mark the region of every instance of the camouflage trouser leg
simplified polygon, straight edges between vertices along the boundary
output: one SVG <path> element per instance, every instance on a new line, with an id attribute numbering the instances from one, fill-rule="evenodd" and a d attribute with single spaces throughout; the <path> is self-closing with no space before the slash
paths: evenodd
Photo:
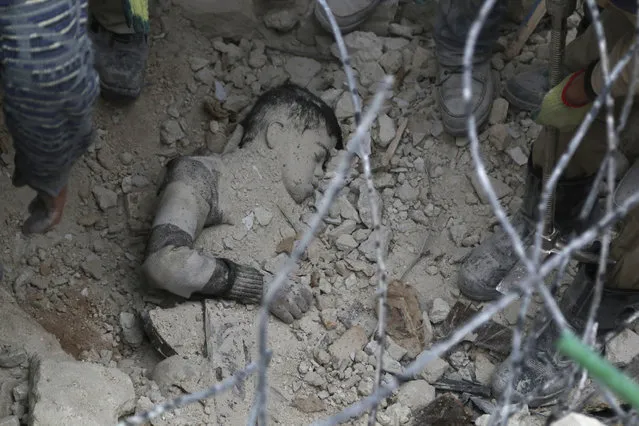
<path id="1" fill-rule="evenodd" d="M 439 0 L 438 14 L 434 32 L 437 56 L 439 63 L 448 66 L 462 65 L 464 49 L 470 28 L 485 0 Z M 492 10 L 483 26 L 475 46 L 474 57 L 475 62 L 486 62 L 491 58 L 496 41 L 499 36 L 499 30 L 508 10 L 508 0 L 496 0 Z"/>
<path id="2" fill-rule="evenodd" d="M 122 0 L 89 0 L 90 12 L 100 24 L 110 32 L 118 34 L 130 34 L 134 33 L 133 28 L 129 27 L 126 20 L 124 9 L 124 5 Z"/>

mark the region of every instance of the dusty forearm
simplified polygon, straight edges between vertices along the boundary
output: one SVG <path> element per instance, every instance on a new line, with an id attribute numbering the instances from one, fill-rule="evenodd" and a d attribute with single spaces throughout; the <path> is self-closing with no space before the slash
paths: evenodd
<path id="1" fill-rule="evenodd" d="M 66 183 L 69 170 L 77 158 L 83 154 L 89 145 L 91 136 L 93 106 L 99 91 L 98 78 L 93 66 L 90 40 L 86 32 L 87 2 L 81 1 L 76 3 L 57 0 L 29 3 L 12 0 L 0 0 L 0 30 L 2 34 L 2 81 L 4 92 L 4 111 L 7 127 L 12 136 L 16 150 L 16 169 L 23 182 L 37 189 L 55 195 Z"/>

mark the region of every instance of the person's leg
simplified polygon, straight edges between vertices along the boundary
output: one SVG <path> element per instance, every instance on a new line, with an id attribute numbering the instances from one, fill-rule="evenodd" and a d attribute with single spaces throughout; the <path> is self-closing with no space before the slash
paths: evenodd
<path id="1" fill-rule="evenodd" d="M 619 226 L 611 245 L 609 258 L 616 262 L 613 266 L 609 266 L 604 281 L 604 289 L 596 320 L 598 324 L 598 337 L 617 330 L 627 318 L 639 309 L 639 275 L 635 269 L 639 259 L 639 208 L 634 208 L 624 219 Z M 570 363 L 558 356 L 553 345 L 559 331 L 547 320 L 538 328 L 534 330 L 529 340 L 534 356 L 526 359 L 515 387 L 515 399 L 525 398 L 530 408 L 550 402 L 565 390 L 566 382 L 555 378 L 567 376 L 561 373 Z M 571 328 L 577 333 L 583 333 L 591 303 L 597 274 L 597 264 L 581 264 L 576 276 L 559 300 L 559 305 Z M 588 135 L 584 141 L 586 149 L 579 149 L 566 173 L 573 176 L 585 176 L 595 174 L 605 155 L 607 142 L 602 114 L 596 123 L 597 132 Z M 639 158 L 639 107 L 634 107 L 628 121 L 628 126 L 620 135 L 620 150 L 632 163 Z M 496 369 L 492 384 L 494 395 L 500 396 L 509 384 L 511 373 L 508 360 Z M 619 197 L 621 192 L 635 192 L 637 177 L 630 174 L 623 178 L 614 197 Z M 534 161 L 541 161 L 547 144 L 540 144 L 533 154 Z M 623 107 L 617 106 L 617 116 Z M 598 242 L 592 246 L 597 250 Z M 623 201 L 616 198 L 616 204 Z"/>
<path id="2" fill-rule="evenodd" d="M 127 22 L 123 0 L 90 0 L 90 11 L 92 18 L 90 24 L 90 28 L 96 52 L 96 68 L 99 72 L 101 83 L 101 93 L 105 98 L 118 101 L 133 101 L 140 95 L 144 82 L 144 75 L 149 51 L 147 34 L 138 32 L 131 28 Z"/>
<path id="3" fill-rule="evenodd" d="M 437 59 L 439 67 L 437 83 L 437 97 L 445 130 L 453 136 L 466 135 L 466 120 L 462 95 L 462 66 L 464 50 L 470 28 L 476 18 L 484 0 L 440 0 L 434 32 Z M 475 46 L 472 87 L 473 110 L 478 126 L 483 125 L 488 118 L 494 95 L 494 85 L 490 63 L 496 41 L 499 35 L 499 29 L 507 10 L 507 1 L 498 0 L 483 26 Z"/>

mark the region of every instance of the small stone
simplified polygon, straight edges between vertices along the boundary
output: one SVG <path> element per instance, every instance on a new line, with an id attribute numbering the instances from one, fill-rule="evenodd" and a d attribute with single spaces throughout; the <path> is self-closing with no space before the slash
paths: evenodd
<path id="1" fill-rule="evenodd" d="M 292 82 L 301 86 L 306 87 L 314 76 L 321 70 L 321 64 L 314 59 L 302 57 L 293 57 L 288 59 L 284 67 L 285 69 L 291 77 Z"/>
<path id="2" fill-rule="evenodd" d="M 432 306 L 429 312 L 429 318 L 433 324 L 437 324 L 444 321 L 448 316 L 450 312 L 450 305 L 444 300 L 440 298 L 435 298 L 433 302 Z"/>
<path id="3" fill-rule="evenodd" d="M 317 352 L 315 358 L 319 364 L 320 363 L 322 365 L 326 365 L 330 363 L 331 358 L 330 354 L 325 350 L 321 349 Z"/>
<path id="4" fill-rule="evenodd" d="M 201 69 L 195 74 L 195 79 L 200 82 L 206 85 L 206 86 L 210 86 L 214 84 L 215 80 L 215 71 L 208 67 L 206 67 Z"/>
<path id="5" fill-rule="evenodd" d="M 181 140 L 186 136 L 183 131 L 178 121 L 174 119 L 170 119 L 163 123 L 161 127 L 161 142 L 166 145 L 174 145 L 177 141 Z"/>
<path id="6" fill-rule="evenodd" d="M 611 363 L 616 364 L 625 365 L 629 363 L 635 356 L 639 355 L 639 335 L 626 328 L 606 344 L 606 357 Z"/>
<path id="7" fill-rule="evenodd" d="M 478 353 L 475 358 L 475 376 L 478 382 L 484 385 L 489 386 L 491 382 L 492 376 L 495 369 L 495 365 L 482 353 Z"/>
<path id="8" fill-rule="evenodd" d="M 358 247 L 359 243 L 350 235 L 346 234 L 341 234 L 337 239 L 335 243 L 337 248 L 341 251 L 350 251 Z"/>
<path id="9" fill-rule="evenodd" d="M 119 318 L 123 336 L 124 341 L 132 346 L 138 346 L 142 343 L 144 338 L 144 334 L 138 321 L 136 315 L 126 312 L 121 312 Z"/>
<path id="10" fill-rule="evenodd" d="M 113 207 L 117 206 L 118 197 L 115 192 L 106 188 L 99 186 L 93 188 L 92 192 L 99 207 L 102 211 L 106 211 Z"/>
<path id="11" fill-rule="evenodd" d="M 349 118 L 354 115 L 354 109 L 352 101 L 352 94 L 348 91 L 344 91 L 337 101 L 335 108 L 335 113 L 337 118 L 341 120 L 342 119 Z M 358 102 L 361 104 L 362 101 L 358 94 Z"/>
<path id="12" fill-rule="evenodd" d="M 101 280 L 103 276 L 104 272 L 103 270 L 102 263 L 99 257 L 95 255 L 89 255 L 85 260 L 80 266 L 84 273 L 92 277 L 97 280 Z"/>
<path id="13" fill-rule="evenodd" d="M 423 332 L 424 339 L 424 343 L 426 347 L 431 343 L 434 337 L 434 333 L 433 329 L 432 324 L 429 317 L 428 316 L 427 312 L 424 311 L 422 314 Z"/>
<path id="14" fill-rule="evenodd" d="M 249 58 L 248 63 L 251 68 L 257 69 L 261 68 L 265 66 L 268 60 L 267 56 L 262 52 L 257 50 L 254 50 L 249 54 Z"/>
<path id="15" fill-rule="evenodd" d="M 396 133 L 395 125 L 392 119 L 385 114 L 383 114 L 378 118 L 379 128 L 379 143 L 381 147 L 387 147 L 393 139 Z"/>
<path id="16" fill-rule="evenodd" d="M 388 51 L 381 56 L 380 61 L 381 66 L 387 74 L 394 74 L 399 71 L 403 64 L 403 56 L 401 52 L 396 50 Z"/>
<path id="17" fill-rule="evenodd" d="M 15 401 L 24 401 L 27 399 L 29 391 L 29 387 L 27 382 L 23 382 L 13 388 L 13 396 Z"/>
<path id="18" fill-rule="evenodd" d="M 366 377 L 362 379 L 357 388 L 358 394 L 362 396 L 368 396 L 373 392 L 374 386 L 374 382 L 372 378 L 370 377 Z"/>
<path id="19" fill-rule="evenodd" d="M 365 62 L 358 67 L 359 74 L 359 78 L 360 82 L 363 87 L 368 87 L 373 86 L 380 83 L 383 79 L 385 75 L 384 71 L 380 64 L 376 62 Z"/>
<path id="20" fill-rule="evenodd" d="M 379 238 L 382 255 L 385 259 L 388 254 L 392 232 L 388 227 L 381 227 L 379 231 L 379 236 L 378 236 L 376 232 L 371 233 L 367 240 L 359 245 L 358 249 L 367 260 L 374 263 L 377 259 L 376 240 Z"/>
<path id="21" fill-rule="evenodd" d="M 396 374 L 394 375 L 402 374 L 403 368 L 401 364 L 390 356 L 387 352 L 384 352 L 383 359 L 383 370 L 391 374 Z"/>
<path id="22" fill-rule="evenodd" d="M 432 402 L 435 398 L 435 388 L 425 380 L 414 380 L 406 383 L 401 386 L 397 395 L 397 401 L 411 409 L 412 412 L 424 408 Z"/>
<path id="23" fill-rule="evenodd" d="M 511 143 L 512 139 L 505 124 L 500 123 L 492 126 L 489 130 L 489 140 L 497 150 L 502 151 L 506 149 Z"/>
<path id="24" fill-rule="evenodd" d="M 568 415 L 557 421 L 553 422 L 550 426 L 603 426 L 605 424 L 596 419 L 579 413 L 572 413 Z"/>
<path id="25" fill-rule="evenodd" d="M 370 200 L 368 188 L 363 181 L 359 188 L 359 196 L 357 204 L 357 208 L 359 212 L 359 215 L 362 221 L 369 229 L 373 229 L 373 224 L 372 213 L 370 205 Z M 373 190 L 373 197 L 374 201 L 382 210 L 383 206 L 382 199 L 377 190 Z M 380 215 L 383 213 L 379 211 Z"/>
<path id="26" fill-rule="evenodd" d="M 121 163 L 125 165 L 130 165 L 133 160 L 133 156 L 131 153 L 127 152 L 122 152 L 124 153 L 121 153 L 119 158 L 120 158 Z"/>
<path id="27" fill-rule="evenodd" d="M 354 326 L 342 334 L 333 344 L 329 346 L 328 351 L 339 364 L 343 360 L 350 359 L 350 355 L 362 350 L 369 340 L 365 330 L 360 326 Z"/>
<path id="28" fill-rule="evenodd" d="M 312 386 L 317 387 L 321 387 L 326 384 L 326 380 L 320 375 L 317 372 L 313 371 L 309 371 L 304 377 L 304 381 Z"/>
<path id="29" fill-rule="evenodd" d="M 495 192 L 498 199 L 500 199 L 512 193 L 512 189 L 504 183 L 496 179 L 489 176 L 488 178 Z M 482 203 L 487 204 L 489 203 L 488 195 L 485 192 L 477 176 L 473 173 L 469 175 L 471 183 Z"/>
<path id="30" fill-rule="evenodd" d="M 26 351 L 22 348 L 15 347 L 11 346 L 0 346 L 0 368 L 13 368 L 19 366 L 27 360 L 27 355 Z"/>
<path id="31" fill-rule="evenodd" d="M 298 366 L 298 372 L 303 375 L 309 372 L 311 367 L 311 366 L 308 362 L 304 360 L 303 362 L 302 360 Z"/>
<path id="32" fill-rule="evenodd" d="M 268 12 L 264 17 L 264 23 L 266 27 L 282 32 L 287 32 L 293 29 L 297 23 L 298 19 L 297 15 L 290 10 L 286 9 L 282 9 L 278 10 L 273 10 Z"/>
<path id="33" fill-rule="evenodd" d="M 196 72 L 209 65 L 210 61 L 206 59 L 198 57 L 190 57 L 189 60 L 189 64 L 193 72 Z"/>
<path id="34" fill-rule="evenodd" d="M 507 116 L 509 105 L 508 101 L 503 98 L 498 98 L 493 101 L 492 108 L 489 117 L 489 123 L 492 125 L 505 122 Z"/>
<path id="35" fill-rule="evenodd" d="M 444 360 L 440 358 L 436 358 L 428 363 L 422 372 L 421 375 L 428 383 L 432 384 L 437 382 L 450 367 L 450 365 Z"/>
<path id="36" fill-rule="evenodd" d="M 0 426 L 20 426 L 20 422 L 18 417 L 16 416 L 11 416 L 0 419 Z"/>
<path id="37" fill-rule="evenodd" d="M 321 412 L 326 410 L 326 404 L 320 399 L 318 395 L 312 394 L 306 397 L 296 396 L 293 400 L 292 405 L 299 410 L 304 413 L 312 413 Z"/>
<path id="38" fill-rule="evenodd" d="M 386 337 L 388 344 L 386 349 L 389 355 L 395 360 L 400 361 L 406 354 L 408 350 L 399 345 L 388 336 Z"/>
<path id="39" fill-rule="evenodd" d="M 397 193 L 398 198 L 403 202 L 408 203 L 416 201 L 419 196 L 419 189 L 414 187 L 406 179 L 402 184 L 398 190 Z"/>
<path id="40" fill-rule="evenodd" d="M 508 148 L 507 152 L 511 158 L 517 165 L 522 166 L 528 163 L 528 157 L 519 146 L 514 146 L 516 147 Z"/>
<path id="41" fill-rule="evenodd" d="M 254 209 L 255 218 L 260 225 L 263 226 L 268 226 L 271 222 L 273 218 L 273 215 L 271 211 L 265 208 L 261 207 L 258 207 Z"/>

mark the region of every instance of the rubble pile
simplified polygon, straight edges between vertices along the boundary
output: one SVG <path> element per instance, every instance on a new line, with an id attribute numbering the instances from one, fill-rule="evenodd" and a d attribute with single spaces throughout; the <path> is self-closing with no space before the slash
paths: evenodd
<path id="1" fill-rule="evenodd" d="M 125 414 L 145 410 L 169 398 L 206 388 L 254 360 L 256 309 L 221 300 L 175 308 L 176 300 L 146 287 L 139 274 L 163 165 L 176 155 L 195 152 L 218 153 L 225 148 L 247 108 L 258 95 L 288 80 L 310 89 L 334 108 L 347 137 L 354 129 L 353 107 L 334 43 L 298 5 L 265 13 L 248 6 L 246 1 L 228 2 L 227 10 L 198 9 L 203 3 L 184 0 L 185 11 L 167 9 L 154 19 L 148 93 L 129 112 L 102 104 L 99 109 L 97 139 L 75 172 L 74 195 L 61 228 L 44 236 L 24 237 L 16 232 L 27 197 L 8 200 L 0 238 L 11 246 L 1 257 L 5 267 L 0 296 L 0 426 L 64 424 L 112 424 Z M 384 215 L 380 237 L 391 279 L 398 279 L 422 248 L 425 236 L 431 236 L 427 254 L 396 288 L 398 297 L 412 307 L 409 313 L 397 313 L 383 351 L 384 380 L 401 373 L 423 348 L 446 336 L 461 306 L 472 305 L 460 295 L 455 283 L 458 266 L 471 249 L 490 234 L 494 221 L 487 200 L 475 178 L 467 139 L 445 135 L 433 93 L 436 69 L 430 23 L 413 21 L 397 2 L 386 2 L 361 29 L 345 36 L 364 106 L 385 74 L 393 74 L 399 82 L 372 130 L 375 195 Z M 336 411 L 373 392 L 376 364 L 376 258 L 371 210 L 363 176 L 357 167 L 352 169 L 318 236 L 296 273 L 296 279 L 312 287 L 317 306 L 290 327 L 272 320 L 269 344 L 275 350 L 271 368 L 270 416 L 284 424 L 305 424 Z M 472 345 L 476 335 L 469 338 L 444 357 L 436 359 L 382 404 L 376 420 L 380 426 L 417 424 L 443 407 L 483 425 L 481 406 L 469 415 L 469 395 L 450 383 L 472 383 L 479 391 L 489 389 L 491 373 L 504 356 Z M 527 115 L 512 109 L 504 98 L 495 99 L 488 126 L 479 134 L 483 154 L 499 199 L 512 213 L 522 201 L 523 173 L 531 143 L 541 130 Z M 229 424 L 251 404 L 252 384 L 246 384 L 226 395 L 173 411 L 153 421 L 152 425 Z M 519 56 L 508 62 L 502 53 L 512 33 L 503 36 L 491 63 L 497 80 L 503 82 L 525 67 L 547 63 L 549 35 L 544 29 L 534 34 Z M 626 364 L 639 353 L 639 336 L 629 329 L 609 346 L 614 361 Z M 326 177 L 304 215 L 294 218 L 304 229 L 329 183 L 339 158 L 330 160 Z M 258 205 L 239 219 L 267 229 L 277 212 Z M 225 324 L 211 347 L 207 346 L 204 324 L 210 314 Z M 291 249 L 284 243 L 262 265 L 273 274 Z M 0 193 L 9 194 L 11 166 L 1 167 Z M 399 143 L 387 166 L 379 162 L 396 138 Z M 495 317 L 497 324 L 511 325 L 517 315 Z M 268 31 L 248 37 L 260 19 Z M 518 424 L 537 424 L 527 410 Z M 406 314 L 420 325 L 418 331 L 406 327 Z M 163 339 L 165 352 L 159 350 L 152 337 Z M 235 248 L 252 249 L 235 240 Z"/>

